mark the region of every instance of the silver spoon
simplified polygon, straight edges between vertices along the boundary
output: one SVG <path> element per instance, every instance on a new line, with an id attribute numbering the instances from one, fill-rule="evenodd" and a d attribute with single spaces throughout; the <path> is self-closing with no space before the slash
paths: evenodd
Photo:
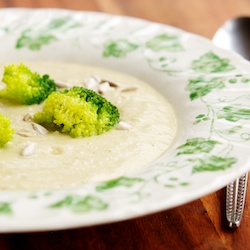
<path id="1" fill-rule="evenodd" d="M 234 51 L 238 53 L 245 58 L 245 59 L 250 60 L 250 17 L 238 17 L 240 18 L 233 19 L 226 22 L 224 24 L 220 29 L 218 29 L 213 38 L 213 42 L 218 46 L 223 48 L 226 49 Z"/>
<path id="2" fill-rule="evenodd" d="M 216 33 L 213 38 L 213 43 L 222 48 L 234 51 L 238 53 L 246 59 L 250 61 L 250 17 L 241 17 L 227 21 Z M 234 181 L 228 184 L 226 188 L 226 217 L 229 227 L 239 227 L 241 222 L 244 208 L 246 192 L 247 187 L 248 173 L 246 173 Z"/>

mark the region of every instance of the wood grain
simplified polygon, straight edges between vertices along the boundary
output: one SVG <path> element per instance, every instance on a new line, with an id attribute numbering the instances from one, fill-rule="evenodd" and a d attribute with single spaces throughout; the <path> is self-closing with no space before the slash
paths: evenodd
<path id="1" fill-rule="evenodd" d="M 49 232 L 10 234 L 0 234 L 0 250 L 21 249 L 49 250 L 62 249 L 92 249 L 96 250 L 103 249 L 122 249 L 127 250 L 134 249 L 151 250 L 184 249 L 207 250 L 205 249 L 245 250 L 250 249 L 250 203 L 248 198 L 246 202 L 243 222 L 237 230 L 230 230 L 226 227 L 224 209 L 224 189 L 185 205 L 173 209 L 131 220 L 99 226 Z M 219 26 L 228 19 L 238 16 L 250 16 L 250 0 L 180 0 L 176 1 L 170 0 L 51 0 L 0 0 L 0 8 L 9 7 L 42 8 L 62 8 L 78 10 L 96 11 L 142 18 L 153 21 L 171 25 L 206 37 L 211 38 Z M 250 196 L 250 184 L 247 190 Z"/>

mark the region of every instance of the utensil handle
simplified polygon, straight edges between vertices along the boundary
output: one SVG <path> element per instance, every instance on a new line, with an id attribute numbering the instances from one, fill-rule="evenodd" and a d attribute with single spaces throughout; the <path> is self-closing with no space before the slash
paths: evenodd
<path id="1" fill-rule="evenodd" d="M 226 190 L 226 217 L 228 222 L 228 226 L 232 228 L 237 227 L 240 225 L 243 213 L 245 201 L 246 191 L 247 187 L 248 173 L 246 173 L 234 181 L 227 185 Z"/>

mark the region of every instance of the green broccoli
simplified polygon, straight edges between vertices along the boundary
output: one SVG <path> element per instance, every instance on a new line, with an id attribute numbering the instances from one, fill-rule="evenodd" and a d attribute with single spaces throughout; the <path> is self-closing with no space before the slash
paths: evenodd
<path id="1" fill-rule="evenodd" d="M 5 144 L 11 140 L 13 135 L 14 131 L 10 126 L 10 120 L 5 116 L 1 114 L 0 115 L 0 147 L 4 146 Z"/>
<path id="2" fill-rule="evenodd" d="M 16 102 L 28 105 L 35 104 L 39 104 L 47 98 L 49 94 L 56 90 L 56 85 L 54 81 L 50 79 L 48 75 L 41 76 L 37 73 L 32 71 L 25 65 L 22 63 L 19 65 L 12 64 L 5 66 L 4 71 L 2 82 L 6 83 L 6 88 L 0 90 L 0 97 L 4 98 L 9 99 Z"/>
<path id="3" fill-rule="evenodd" d="M 69 133 L 73 137 L 83 137 L 101 134 L 109 130 L 117 124 L 119 120 L 119 112 L 117 108 L 103 97 L 91 90 L 81 87 L 74 86 L 70 89 L 51 93 L 45 102 L 42 112 L 39 112 L 34 115 L 34 121 L 45 126 L 45 127 L 57 130 L 63 133 Z"/>

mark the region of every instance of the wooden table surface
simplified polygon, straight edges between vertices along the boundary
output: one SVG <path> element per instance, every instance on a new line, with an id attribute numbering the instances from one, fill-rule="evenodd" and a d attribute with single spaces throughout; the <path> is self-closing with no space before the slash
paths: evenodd
<path id="1" fill-rule="evenodd" d="M 199 249 L 203 250 L 210 249 L 230 249 L 245 250 L 250 249 L 250 197 L 246 201 L 244 216 L 241 226 L 235 230 L 230 230 L 226 227 L 224 209 L 224 189 L 192 202 L 170 210 L 126 221 L 92 227 L 67 230 L 44 232 L 12 234 L 0 234 L 0 250 L 19 249 L 39 249 L 43 250 L 58 249 L 92 249 L 96 250 L 103 249 L 133 249 L 151 250 L 170 249 Z M 138 17 L 178 27 L 187 31 L 211 38 L 219 26 L 227 19 L 243 15 L 250 16 L 250 0 L 244 0 L 132 0 L 0 0 L 0 7 L 62 8 L 95 11 Z M 248 191 L 250 195 L 250 185 L 248 185 Z"/>

